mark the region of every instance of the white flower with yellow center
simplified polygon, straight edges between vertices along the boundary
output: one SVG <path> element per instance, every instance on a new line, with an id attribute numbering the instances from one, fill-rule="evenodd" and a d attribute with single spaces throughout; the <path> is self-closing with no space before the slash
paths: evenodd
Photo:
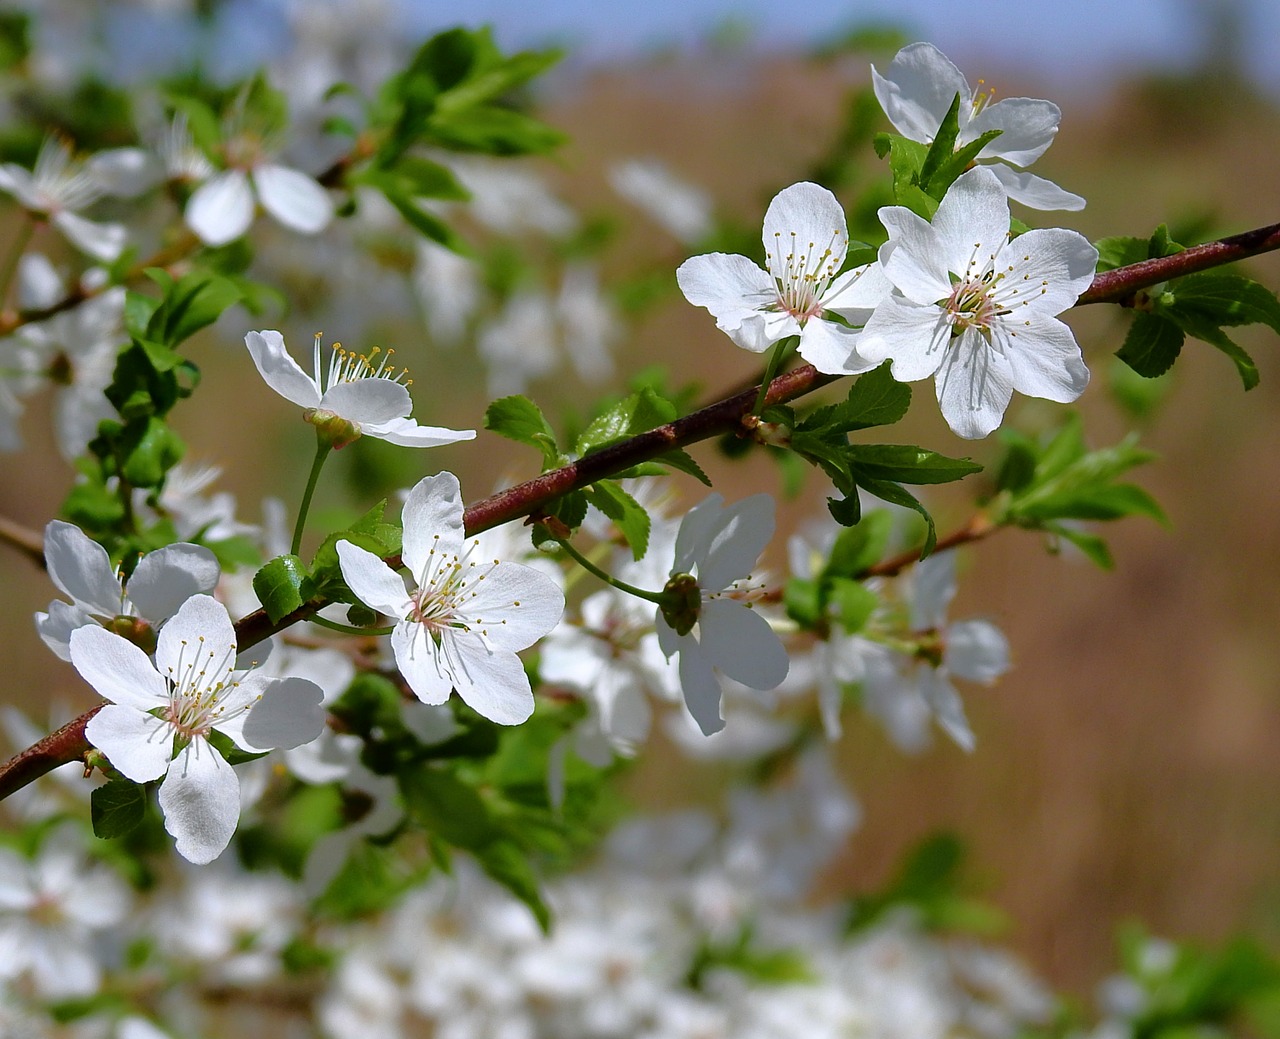
<path id="1" fill-rule="evenodd" d="M 272 679 L 237 667 L 236 635 L 225 606 L 203 594 L 190 597 L 160 632 L 154 665 L 143 651 L 123 637 L 92 625 L 76 629 L 70 636 L 70 660 L 85 680 L 109 702 L 86 725 L 87 740 L 108 757 L 113 767 L 134 782 L 145 783 L 165 776 L 158 795 L 167 831 L 175 838 L 177 851 L 191 862 L 205 864 L 223 852 L 234 832 L 240 812 L 239 781 L 234 771 L 208 739 L 215 729 L 248 753 L 295 747 L 318 738 L 325 724 L 321 688 L 301 678 Z"/>
<path id="2" fill-rule="evenodd" d="M 403 510 L 402 557 L 416 584 L 409 593 L 401 577 L 377 556 L 347 541 L 338 541 L 337 550 L 344 579 L 362 603 L 397 620 L 391 638 L 396 663 L 412 691 L 426 704 L 444 704 L 454 688 L 470 708 L 500 724 L 519 724 L 533 713 L 533 693 L 517 652 L 533 644 L 560 622 L 565 596 L 553 580 L 537 570 L 518 563 L 476 558 L 476 541 L 466 542 L 460 486 L 454 474 L 444 472 L 423 479 L 408 493 Z"/>
<path id="3" fill-rule="evenodd" d="M 763 220 L 763 239 L 767 271 L 745 256 L 716 253 L 692 257 L 677 269 L 677 282 L 690 303 L 709 309 L 719 327 L 740 347 L 759 354 L 787 336 L 799 336 L 798 353 L 821 371 L 831 374 L 855 374 L 875 368 L 858 355 L 858 328 L 890 289 L 876 262 L 841 273 L 849 250 L 845 214 L 830 190 L 806 181 L 784 189 L 772 201 Z"/>
<path id="4" fill-rule="evenodd" d="M 321 428 L 330 429 L 335 447 L 341 447 L 364 434 L 405 447 L 433 447 L 475 438 L 475 431 L 422 426 L 411 418 L 412 404 L 405 371 L 390 366 L 391 350 L 379 358 L 377 349 L 366 356 L 343 350 L 339 344 L 333 345 L 327 373 L 322 370 L 320 336 L 316 335 L 313 358 L 313 374 L 307 375 L 287 352 L 282 335 L 276 330 L 249 331 L 245 341 L 256 366 L 268 385 L 286 399 L 306 409 L 305 419 Z"/>
<path id="5" fill-rule="evenodd" d="M 1086 387 L 1090 377 L 1071 329 L 1055 316 L 1072 306 L 1093 280 L 1099 253 L 1081 234 L 1065 229 L 1036 229 L 1011 240 L 1008 199 L 997 177 L 984 166 L 963 173 L 951 186 L 930 223 L 904 207 L 883 207 L 878 214 L 890 237 L 878 254 L 885 275 L 895 288 L 866 323 L 858 349 L 873 365 L 892 358 L 892 377 L 905 382 L 935 376 L 937 399 L 948 424 L 962 438 L 983 438 L 999 426 L 1014 391 L 1062 403 L 1074 401 Z"/>

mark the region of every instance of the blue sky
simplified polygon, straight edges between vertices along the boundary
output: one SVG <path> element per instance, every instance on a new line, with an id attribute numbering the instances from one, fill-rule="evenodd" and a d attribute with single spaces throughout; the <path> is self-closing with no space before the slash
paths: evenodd
<path id="1" fill-rule="evenodd" d="M 1027 0 L 795 0 L 787 5 L 774 0 L 495 0 L 466 0 L 445 5 L 431 0 L 404 0 L 407 18 L 415 30 L 425 32 L 456 23 L 495 25 L 500 41 L 509 46 L 528 46 L 551 41 L 564 42 L 591 59 L 615 58 L 662 47 L 692 45 L 730 18 L 755 27 L 759 39 L 794 45 L 813 44 L 837 28 L 874 20 L 908 26 L 919 38 L 935 43 L 962 66 L 987 55 L 1000 54 L 1001 67 L 1024 67 L 1037 71 L 1044 80 L 1067 90 L 1105 84 L 1136 60 L 1145 67 L 1183 66 L 1198 53 L 1206 12 L 1223 0 L 1090 0 L 1034 3 Z M 1280 4 L 1272 0 L 1227 0 L 1240 8 L 1246 21 L 1247 72 L 1270 90 L 1280 93 Z"/>

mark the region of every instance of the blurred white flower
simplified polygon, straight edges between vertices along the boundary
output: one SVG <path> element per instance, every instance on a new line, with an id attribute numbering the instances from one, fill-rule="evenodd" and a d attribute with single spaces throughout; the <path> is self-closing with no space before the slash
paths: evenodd
<path id="1" fill-rule="evenodd" d="M 706 238 L 713 228 L 711 197 L 709 193 L 676 177 L 665 164 L 655 159 L 632 159 L 612 166 L 608 174 L 609 182 L 617 193 L 641 209 L 676 238 L 686 244 L 694 244 Z"/>

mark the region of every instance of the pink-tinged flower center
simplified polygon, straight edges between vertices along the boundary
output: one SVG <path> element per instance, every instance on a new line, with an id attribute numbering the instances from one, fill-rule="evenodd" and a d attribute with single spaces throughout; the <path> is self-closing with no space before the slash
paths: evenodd
<path id="1" fill-rule="evenodd" d="M 989 330 L 995 318 L 1005 312 L 1000 309 L 994 298 L 992 279 L 988 276 L 981 278 L 967 277 L 957 281 L 943 306 L 952 325 L 952 337 L 957 336 L 972 327 L 984 332 Z"/>
<path id="2" fill-rule="evenodd" d="M 412 598 L 412 608 L 407 619 L 423 625 L 438 642 L 440 634 L 449 629 L 476 630 L 485 623 L 479 618 L 466 615 L 466 604 L 478 594 L 470 586 L 485 579 L 489 568 L 479 569 L 476 561 L 469 559 L 473 543 L 462 556 L 433 547 L 428 552 L 428 559 L 419 580 L 419 586 Z"/>
<path id="3" fill-rule="evenodd" d="M 773 243 L 766 258 L 766 265 L 775 282 L 778 294 L 776 307 L 803 322 L 822 313 L 822 299 L 831 281 L 837 274 L 847 253 L 847 236 L 843 229 L 836 229 L 825 247 L 819 247 L 815 242 L 801 243 L 794 232 L 775 232 Z"/>
<path id="4" fill-rule="evenodd" d="M 235 662 L 235 646 L 230 646 L 219 661 L 214 651 L 206 649 L 204 637 L 200 635 L 194 647 L 183 639 L 177 668 L 168 668 L 170 687 L 169 702 L 161 716 L 173 726 L 179 736 L 188 739 L 207 736 L 215 726 L 250 708 L 244 706 L 229 715 L 222 701 L 224 692 L 239 685 L 231 677 Z"/>

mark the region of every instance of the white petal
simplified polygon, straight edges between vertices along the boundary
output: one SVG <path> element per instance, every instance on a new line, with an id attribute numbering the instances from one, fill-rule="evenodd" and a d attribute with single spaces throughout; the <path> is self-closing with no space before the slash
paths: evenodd
<path id="1" fill-rule="evenodd" d="M 20 309 L 36 310 L 51 307 L 66 295 L 61 278 L 50 260 L 41 253 L 26 253 L 20 258 L 18 270 L 18 300 Z"/>
<path id="2" fill-rule="evenodd" d="M 882 77 L 872 66 L 873 88 L 876 96 L 890 121 L 901 134 L 909 139 L 925 143 L 933 140 L 956 95 L 960 93 L 962 125 L 971 110 L 971 91 L 961 71 L 932 44 L 916 43 L 900 49 Z"/>
<path id="3" fill-rule="evenodd" d="M 158 800 L 164 815 L 166 831 L 174 837 L 177 852 L 189 861 L 201 865 L 211 862 L 227 847 L 238 822 L 240 807 L 239 782 L 231 766 L 202 738 L 196 738 L 176 758 L 160 788 Z"/>
<path id="4" fill-rule="evenodd" d="M 345 540 L 340 540 L 336 546 L 344 581 L 364 604 L 397 620 L 404 620 L 412 607 L 412 601 L 406 592 L 404 582 L 380 557 Z"/>
<path id="5" fill-rule="evenodd" d="M 916 564 L 911 575 L 911 601 L 910 618 L 911 630 L 919 632 L 941 628 L 945 622 L 946 613 L 957 591 L 955 564 L 955 553 L 951 551 L 941 551 Z"/>
<path id="6" fill-rule="evenodd" d="M 982 439 L 999 426 L 1012 394 L 1013 374 L 1009 360 L 999 351 L 991 348 L 981 334 L 972 329 L 953 340 L 936 374 L 936 394 L 943 416 L 956 434 L 967 439 Z"/>
<path id="7" fill-rule="evenodd" d="M 1086 201 L 1083 197 L 1067 191 L 1053 182 L 1030 173 L 996 163 L 988 167 L 998 178 L 1011 199 L 1031 208 L 1044 211 L 1051 210 L 1078 211 L 1085 207 Z"/>
<path id="8" fill-rule="evenodd" d="M 392 419 L 379 423 L 362 423 L 362 434 L 400 446 L 415 448 L 429 448 L 475 439 L 476 430 L 460 430 L 420 425 L 410 417 Z"/>
<path id="9" fill-rule="evenodd" d="M 769 494 L 756 494 L 726 507 L 719 513 L 716 529 L 698 561 L 698 581 L 703 588 L 713 591 L 728 589 L 734 581 L 748 575 L 771 538 L 775 528 L 775 505 Z"/>
<path id="10" fill-rule="evenodd" d="M 852 325 L 862 325 L 877 305 L 892 292 L 893 286 L 886 276 L 880 263 L 874 262 L 844 272 L 830 285 L 822 300 L 823 309 L 840 315 Z"/>
<path id="11" fill-rule="evenodd" d="M 453 667 L 454 686 L 462 700 L 479 714 L 499 724 L 510 725 L 519 724 L 528 719 L 534 708 L 534 700 L 529 681 L 519 657 L 511 652 L 497 649 L 490 651 L 476 638 L 461 636 L 451 638 L 451 633 L 446 632 L 442 639 L 452 643 L 450 656 Z"/>
<path id="12" fill-rule="evenodd" d="M 993 257 L 998 256 L 1009 242 L 1010 220 L 1008 200 L 1003 187 L 990 168 L 978 166 L 963 174 L 951 185 L 939 206 L 931 225 L 936 237 L 940 256 L 950 272 L 961 276 L 984 273 Z M 898 284 L 898 279 L 887 269 L 888 276 Z"/>
<path id="13" fill-rule="evenodd" d="M 1080 349 L 1070 328 L 1055 318 L 1041 318 L 1017 331 L 1017 336 L 1009 339 L 1006 354 L 1014 388 L 1024 394 L 1061 403 L 1069 403 L 1077 399 L 1088 385 L 1090 374 L 1083 360 Z"/>
<path id="14" fill-rule="evenodd" d="M 691 635 L 677 636 L 680 681 L 686 706 L 704 735 L 710 735 L 724 728 L 724 721 L 720 713 L 721 690 L 710 661 L 696 640 Z"/>
<path id="15" fill-rule="evenodd" d="M 184 213 L 187 224 L 204 243 L 213 246 L 224 245 L 242 236 L 250 228 L 254 213 L 254 201 L 247 177 L 242 170 L 228 170 L 214 177 L 198 188 L 189 199 Z"/>
<path id="16" fill-rule="evenodd" d="M 501 562 L 490 568 L 481 581 L 469 582 L 469 589 L 473 593 L 465 608 L 467 619 L 474 618 L 492 647 L 515 652 L 528 647 L 551 631 L 559 622 L 563 614 L 565 600 L 561 588 L 545 574 L 531 567 L 512 562 Z"/>
<path id="17" fill-rule="evenodd" d="M 282 335 L 274 330 L 250 331 L 246 334 L 245 343 L 258 370 L 268 385 L 276 392 L 295 404 L 305 408 L 317 407 L 321 399 L 320 390 L 312 376 L 308 376 L 287 352 Z"/>
<path id="18" fill-rule="evenodd" d="M 64 210 L 54 214 L 50 220 L 67 238 L 82 251 L 103 262 L 111 262 L 119 256 L 127 240 L 127 229 L 120 224 L 98 223 Z"/>
<path id="19" fill-rule="evenodd" d="M 142 616 L 156 624 L 172 616 L 188 598 L 196 594 L 213 594 L 220 577 L 220 567 L 216 557 L 208 548 L 188 543 L 177 543 L 163 547 L 144 556 L 129 579 L 126 594 Z"/>
<path id="20" fill-rule="evenodd" d="M 418 699 L 427 704 L 442 704 L 448 700 L 454 685 L 454 679 L 440 648 L 433 641 L 423 625 L 415 622 L 403 622 L 396 625 L 391 637 L 393 653 L 399 670 Z"/>
<path id="21" fill-rule="evenodd" d="M 78 672 L 105 699 L 144 712 L 168 703 L 168 686 L 148 657 L 140 648 L 120 636 L 92 624 L 72 631 L 69 642 L 71 662 Z"/>
<path id="22" fill-rule="evenodd" d="M 113 767 L 135 782 L 147 782 L 163 775 L 173 755 L 173 728 L 169 723 L 128 706 L 107 704 L 90 719 L 85 730 L 87 740 L 108 757 Z"/>
<path id="23" fill-rule="evenodd" d="M 463 504 L 459 482 L 455 474 L 445 471 L 422 479 L 409 491 L 402 510 L 402 558 L 415 580 L 422 580 L 429 562 L 442 556 L 461 556 L 463 549 Z"/>
<path id="24" fill-rule="evenodd" d="M 90 539 L 75 525 L 59 520 L 53 520 L 45 527 L 44 552 L 48 572 L 55 585 L 79 605 L 100 616 L 113 617 L 121 611 L 123 598 L 120 584 L 105 548 Z"/>
<path id="25" fill-rule="evenodd" d="M 412 410 L 412 402 L 407 388 L 402 384 L 383 378 L 367 378 L 352 382 L 345 382 L 330 386 L 323 394 L 319 406 L 324 410 L 332 412 L 358 425 L 387 422 L 392 419 L 406 417 Z"/>
<path id="26" fill-rule="evenodd" d="M 799 182 L 780 191 L 771 202 L 764 217 L 762 236 L 769 272 L 774 278 L 786 281 L 788 271 L 805 271 L 820 278 L 843 267 L 848 247 L 847 222 L 842 208 L 832 192 L 813 182 Z"/>
<path id="27" fill-rule="evenodd" d="M 927 378 L 938 370 L 950 346 L 952 326 L 942 308 L 932 305 L 919 305 L 895 294 L 885 300 L 869 319 L 858 340 L 858 353 L 869 361 L 879 362 L 892 358 L 891 376 L 901 383 Z"/>
<path id="28" fill-rule="evenodd" d="M 691 304 L 704 307 L 716 318 L 717 326 L 731 336 L 738 345 L 754 352 L 761 352 L 776 340 L 767 338 L 762 311 L 764 307 L 775 304 L 779 296 L 772 277 L 746 257 L 734 254 L 715 253 L 692 257 L 681 264 L 676 273 L 678 285 Z"/>
<path id="29" fill-rule="evenodd" d="M 157 670 L 178 680 L 182 674 L 206 669 L 229 667 L 236 656 L 236 635 L 226 607 L 209 595 L 197 594 L 188 598 L 160 632 L 155 656 Z"/>
<path id="30" fill-rule="evenodd" d="M 960 145 L 966 144 L 992 129 L 1002 130 L 1001 135 L 985 146 L 979 154 L 979 160 L 997 158 L 1021 167 L 1028 166 L 1041 156 L 1053 141 L 1060 124 L 1061 112 L 1058 106 L 1046 100 L 1011 97 L 986 105 L 964 129 L 958 141 Z"/>
<path id="31" fill-rule="evenodd" d="M 774 688 L 784 680 L 789 669 L 789 659 L 778 636 L 759 613 L 740 602 L 726 598 L 704 602 L 698 626 L 700 643 L 707 658 L 728 676 L 752 689 L 765 690 Z"/>
<path id="32" fill-rule="evenodd" d="M 944 664 L 953 674 L 972 681 L 991 683 L 1010 669 L 1010 647 L 1007 639 L 995 625 L 983 620 L 970 620 L 949 625 L 945 633 Z"/>
<path id="33" fill-rule="evenodd" d="M 86 170 L 96 183 L 108 194 L 118 197 L 133 198 L 153 188 L 164 180 L 164 163 L 141 148 L 117 148 L 93 154 L 86 163 Z"/>
<path id="34" fill-rule="evenodd" d="M 325 727 L 326 714 L 321 705 L 323 690 L 314 683 L 301 678 L 290 677 L 270 682 L 259 701 L 248 710 L 242 731 L 246 742 L 260 750 L 279 748 L 290 749 L 317 739 Z"/>
<path id="35" fill-rule="evenodd" d="M 959 747 L 967 751 L 972 751 L 977 743 L 965 715 L 963 703 L 955 689 L 941 669 L 925 668 L 925 672 L 920 676 L 919 683 L 922 694 L 941 726 Z"/>
<path id="36" fill-rule="evenodd" d="M 300 233 L 313 234 L 325 228 L 332 219 L 334 210 L 329 194 L 315 179 L 293 169 L 266 163 L 254 169 L 253 178 L 260 199 L 265 209 L 279 222 Z"/>
<path id="37" fill-rule="evenodd" d="M 1062 229 L 1038 229 L 1027 232 L 1007 244 L 1001 256 L 1002 264 L 1014 268 L 997 289 L 996 294 L 1001 306 L 1014 312 L 1008 319 L 1016 323 L 1031 313 L 1053 316 L 1073 306 L 1080 295 L 1093 283 L 1098 257 L 1097 249 L 1078 232 Z"/>
<path id="38" fill-rule="evenodd" d="M 806 322 L 801 334 L 797 352 L 820 372 L 836 375 L 849 375 L 862 373 L 877 367 L 880 362 L 867 360 L 858 351 L 857 346 L 861 331 L 818 318 L 812 318 Z"/>
<path id="39" fill-rule="evenodd" d="M 47 613 L 35 613 L 35 620 L 38 634 L 48 647 L 62 660 L 70 661 L 70 635 L 74 630 L 87 625 L 97 625 L 91 615 L 81 608 L 55 599 L 49 605 Z"/>
<path id="40" fill-rule="evenodd" d="M 713 493 L 687 512 L 680 524 L 676 539 L 672 574 L 692 572 L 695 566 L 704 556 L 720 525 L 723 500 L 721 495 Z"/>
<path id="41" fill-rule="evenodd" d="M 952 289 L 946 257 L 940 247 L 937 233 L 931 224 L 903 206 L 881 207 L 877 215 L 889 234 L 889 240 L 880 250 L 879 259 L 884 275 L 900 292 L 917 304 L 933 304 L 947 297 Z"/>

